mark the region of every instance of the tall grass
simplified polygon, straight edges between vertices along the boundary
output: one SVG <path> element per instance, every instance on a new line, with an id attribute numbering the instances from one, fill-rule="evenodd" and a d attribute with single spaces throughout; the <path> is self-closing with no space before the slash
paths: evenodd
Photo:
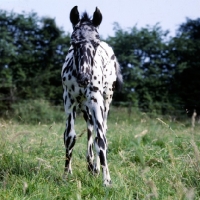
<path id="1" fill-rule="evenodd" d="M 58 106 L 54 106 L 50 104 L 47 100 L 40 100 L 36 99 L 38 100 L 27 100 L 21 101 L 12 105 L 12 112 L 9 113 L 9 116 L 13 118 L 16 121 L 23 123 L 33 124 L 44 123 L 48 124 L 54 122 L 58 122 L 64 119 L 64 112 L 63 105 Z M 63 112 L 60 111 L 62 110 Z"/>
<path id="2" fill-rule="evenodd" d="M 108 129 L 107 136 L 109 145 L 108 156 L 108 161 L 113 185 L 109 189 L 102 186 L 102 176 L 94 177 L 87 171 L 86 158 L 86 144 L 87 140 L 85 123 L 80 115 L 77 116 L 76 124 L 77 140 L 74 151 L 72 164 L 73 170 L 73 175 L 69 176 L 67 180 L 62 178 L 63 173 L 65 154 L 64 156 L 63 134 L 65 127 L 65 123 L 63 119 L 59 122 L 31 124 L 24 124 L 11 120 L 0 120 L 0 199 L 31 199 L 118 199 L 200 199 L 200 126 L 198 125 L 192 130 L 185 122 L 175 121 L 170 121 L 170 117 L 163 117 L 159 116 L 151 117 L 144 113 L 140 113 L 133 110 L 130 116 L 124 108 L 111 108 L 110 115 L 108 121 Z"/>

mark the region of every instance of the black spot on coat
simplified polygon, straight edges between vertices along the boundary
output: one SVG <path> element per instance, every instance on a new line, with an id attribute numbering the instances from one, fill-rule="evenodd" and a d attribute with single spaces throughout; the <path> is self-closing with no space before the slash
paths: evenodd
<path id="1" fill-rule="evenodd" d="M 104 154 L 102 150 L 101 149 L 99 153 L 100 161 L 101 165 L 104 166 L 105 166 L 105 158 Z"/>

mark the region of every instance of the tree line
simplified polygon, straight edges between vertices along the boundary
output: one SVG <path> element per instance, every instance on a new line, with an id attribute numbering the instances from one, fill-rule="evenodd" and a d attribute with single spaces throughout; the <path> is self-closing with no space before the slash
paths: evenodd
<path id="1" fill-rule="evenodd" d="M 200 18 L 194 20 L 189 18 L 179 26 L 175 37 L 169 37 L 169 31 L 163 31 L 159 24 L 152 27 L 148 26 L 139 29 L 135 26 L 128 30 L 123 30 L 117 23 L 114 25 L 115 35 L 104 40 L 112 46 L 120 64 L 124 80 L 123 89 L 119 92 L 115 93 L 113 103 L 117 105 L 129 105 L 137 107 L 143 111 L 147 112 L 172 113 L 178 109 L 182 109 L 186 105 L 194 105 L 200 108 Z M 38 17 L 37 13 L 21 14 L 0 10 L 0 110 L 10 110 L 13 103 L 26 99 L 49 99 L 53 104 L 58 104 L 62 102 L 62 90 L 60 74 L 61 68 L 70 45 L 70 34 L 65 32 L 57 26 L 54 19 L 45 17 Z"/>

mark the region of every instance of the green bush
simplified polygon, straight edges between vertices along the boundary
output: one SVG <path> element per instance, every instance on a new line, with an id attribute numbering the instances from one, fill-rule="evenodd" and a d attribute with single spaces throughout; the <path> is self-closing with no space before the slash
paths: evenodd
<path id="1" fill-rule="evenodd" d="M 59 106 L 55 106 L 51 105 L 48 101 L 42 100 L 23 100 L 25 101 L 21 101 L 12 105 L 13 113 L 10 115 L 14 118 L 12 119 L 19 121 L 23 123 L 29 123 L 33 124 L 40 123 L 47 123 L 60 122 L 64 121 L 64 114 L 63 107 Z"/>

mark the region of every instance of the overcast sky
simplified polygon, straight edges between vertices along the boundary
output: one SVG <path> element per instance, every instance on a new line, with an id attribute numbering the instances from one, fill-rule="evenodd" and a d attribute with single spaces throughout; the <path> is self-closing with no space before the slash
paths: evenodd
<path id="1" fill-rule="evenodd" d="M 169 30 L 171 36 L 174 36 L 177 29 L 180 24 L 186 21 L 186 17 L 193 19 L 197 19 L 200 15 L 200 0 L 89 0 L 22 0 L 0 0 L 0 9 L 22 13 L 23 10 L 27 13 L 33 11 L 37 13 L 39 17 L 47 16 L 55 19 L 58 26 L 63 28 L 67 32 L 71 32 L 72 28 L 71 24 L 69 20 L 69 15 L 70 11 L 73 6 L 77 5 L 80 13 L 84 11 L 88 11 L 89 15 L 92 16 L 96 6 L 101 10 L 103 16 L 103 20 L 101 26 L 100 24 L 99 32 L 105 39 L 109 34 L 110 36 L 114 35 L 113 26 L 113 22 L 118 22 L 123 29 L 127 29 L 137 24 L 138 29 L 147 25 L 154 26 L 158 21 L 163 30 Z"/>

